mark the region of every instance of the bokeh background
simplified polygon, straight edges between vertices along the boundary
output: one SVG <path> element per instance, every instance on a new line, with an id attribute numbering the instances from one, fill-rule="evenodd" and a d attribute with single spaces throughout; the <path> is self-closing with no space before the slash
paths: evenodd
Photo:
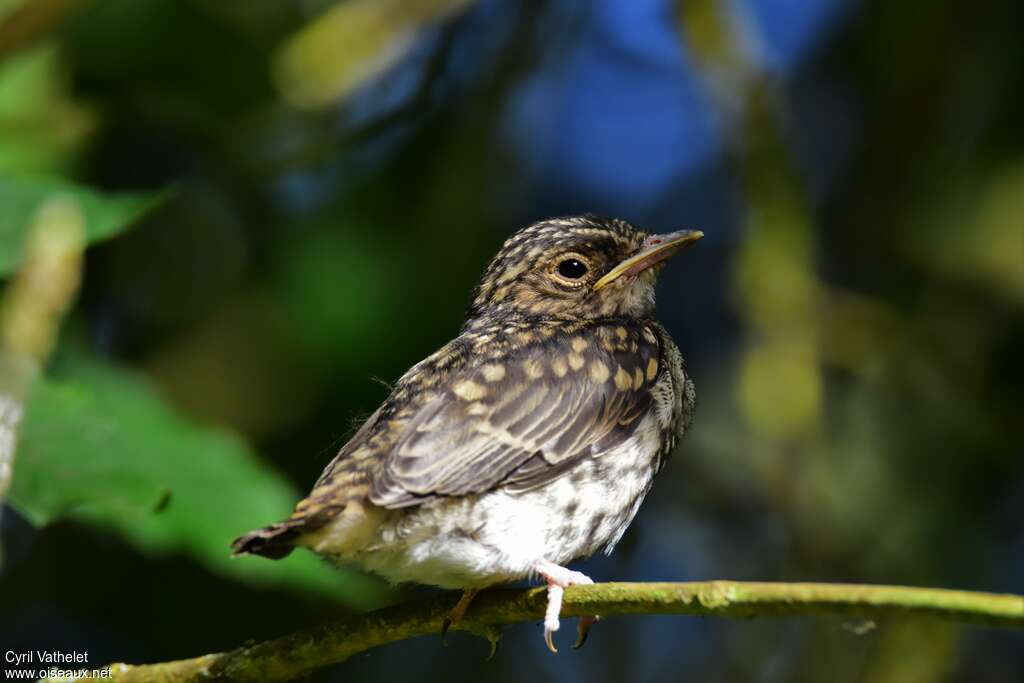
<path id="1" fill-rule="evenodd" d="M 0 5 L 0 189 L 43 177 L 111 201 L 144 197 L 157 206 L 85 252 L 81 289 L 30 404 L 2 527 L 0 649 L 85 649 L 93 661 L 157 661 L 217 651 L 425 592 L 330 569 L 298 553 L 282 563 L 225 559 L 232 536 L 285 515 L 359 421 L 387 395 L 387 383 L 455 334 L 474 281 L 505 237 L 533 219 L 589 211 L 625 218 L 649 230 L 702 229 L 708 237 L 666 269 L 659 287 L 659 314 L 685 353 L 700 397 L 694 426 L 614 555 L 582 565 L 595 580 L 808 580 L 898 583 L 1024 593 L 1024 62 L 1024 4 L 1010 0 L 959 2 L 713 0 L 1 0 Z M 602 622 L 583 651 L 548 654 L 535 623 L 509 628 L 496 657 L 486 663 L 487 644 L 464 634 L 397 643 L 317 674 L 313 680 L 752 681 L 1024 681 L 1023 634 L 940 623 L 807 619 L 731 621 L 635 616 Z"/>

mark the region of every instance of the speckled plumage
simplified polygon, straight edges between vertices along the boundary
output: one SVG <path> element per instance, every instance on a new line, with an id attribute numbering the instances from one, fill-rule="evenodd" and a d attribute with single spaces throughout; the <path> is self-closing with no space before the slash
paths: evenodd
<path id="1" fill-rule="evenodd" d="M 540 574 L 557 583 L 543 567 L 566 564 L 615 545 L 634 516 L 656 474 L 691 421 L 695 396 L 679 351 L 664 328 L 653 317 L 653 284 L 664 258 L 700 235 L 690 233 L 670 244 L 622 222 L 587 216 L 539 222 L 513 235 L 493 260 L 474 294 L 465 325 L 456 339 L 410 369 L 396 384 L 390 396 L 339 453 L 289 519 L 236 539 L 235 552 L 281 557 L 297 546 L 373 571 L 395 582 L 413 581 L 451 588 L 478 588 Z"/>

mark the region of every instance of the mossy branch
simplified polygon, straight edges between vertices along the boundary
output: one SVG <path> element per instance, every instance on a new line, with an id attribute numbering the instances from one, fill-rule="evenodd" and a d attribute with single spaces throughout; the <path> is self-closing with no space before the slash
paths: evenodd
<path id="1" fill-rule="evenodd" d="M 1024 628 L 1024 596 L 914 587 L 836 584 L 713 581 L 688 583 L 610 583 L 571 587 L 565 591 L 563 616 L 593 615 L 664 614 L 733 617 L 801 615 L 839 615 L 847 617 L 878 619 L 901 616 L 918 616 L 1012 628 Z M 268 683 L 294 679 L 374 647 L 422 635 L 438 636 L 444 618 L 455 603 L 456 596 L 445 597 L 393 606 L 310 629 L 270 641 L 192 659 L 148 665 L 114 664 L 110 676 L 120 683 L 154 682 L 171 683 L 218 680 Z M 475 632 L 496 642 L 498 626 L 541 619 L 544 610 L 545 588 L 485 591 L 476 598 L 462 622 L 452 628 Z M 543 646 L 538 631 L 538 648 Z"/>

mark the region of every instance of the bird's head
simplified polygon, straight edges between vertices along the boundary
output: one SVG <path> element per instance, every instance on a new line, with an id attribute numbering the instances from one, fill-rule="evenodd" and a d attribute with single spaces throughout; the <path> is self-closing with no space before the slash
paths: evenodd
<path id="1" fill-rule="evenodd" d="M 469 311 L 470 322 L 504 313 L 568 319 L 590 319 L 613 316 L 644 318 L 653 314 L 655 278 L 666 261 L 679 250 L 701 238 L 703 232 L 687 230 L 658 235 L 647 234 L 624 221 L 587 215 L 545 220 L 526 227 L 509 238 L 488 267 L 474 294 Z"/>

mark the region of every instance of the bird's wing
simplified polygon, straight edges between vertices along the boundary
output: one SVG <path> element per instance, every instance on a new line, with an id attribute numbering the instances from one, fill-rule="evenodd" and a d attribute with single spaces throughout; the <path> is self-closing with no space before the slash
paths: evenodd
<path id="1" fill-rule="evenodd" d="M 334 478 L 337 468 L 351 458 L 352 453 L 361 446 L 371 437 L 383 410 L 382 405 L 368 418 L 348 441 L 343 445 L 338 453 L 323 471 L 314 486 L 314 490 L 322 486 L 330 484 Z"/>
<path id="2" fill-rule="evenodd" d="M 459 371 L 436 397 L 422 405 L 409 419 L 371 483 L 370 501 L 385 508 L 415 505 L 433 497 L 469 495 L 502 486 L 526 489 L 543 484 L 585 457 L 596 457 L 627 440 L 651 405 L 651 388 L 662 369 L 658 338 L 647 329 L 608 326 L 566 339 L 537 341 L 517 349 L 498 360 L 480 361 Z"/>

